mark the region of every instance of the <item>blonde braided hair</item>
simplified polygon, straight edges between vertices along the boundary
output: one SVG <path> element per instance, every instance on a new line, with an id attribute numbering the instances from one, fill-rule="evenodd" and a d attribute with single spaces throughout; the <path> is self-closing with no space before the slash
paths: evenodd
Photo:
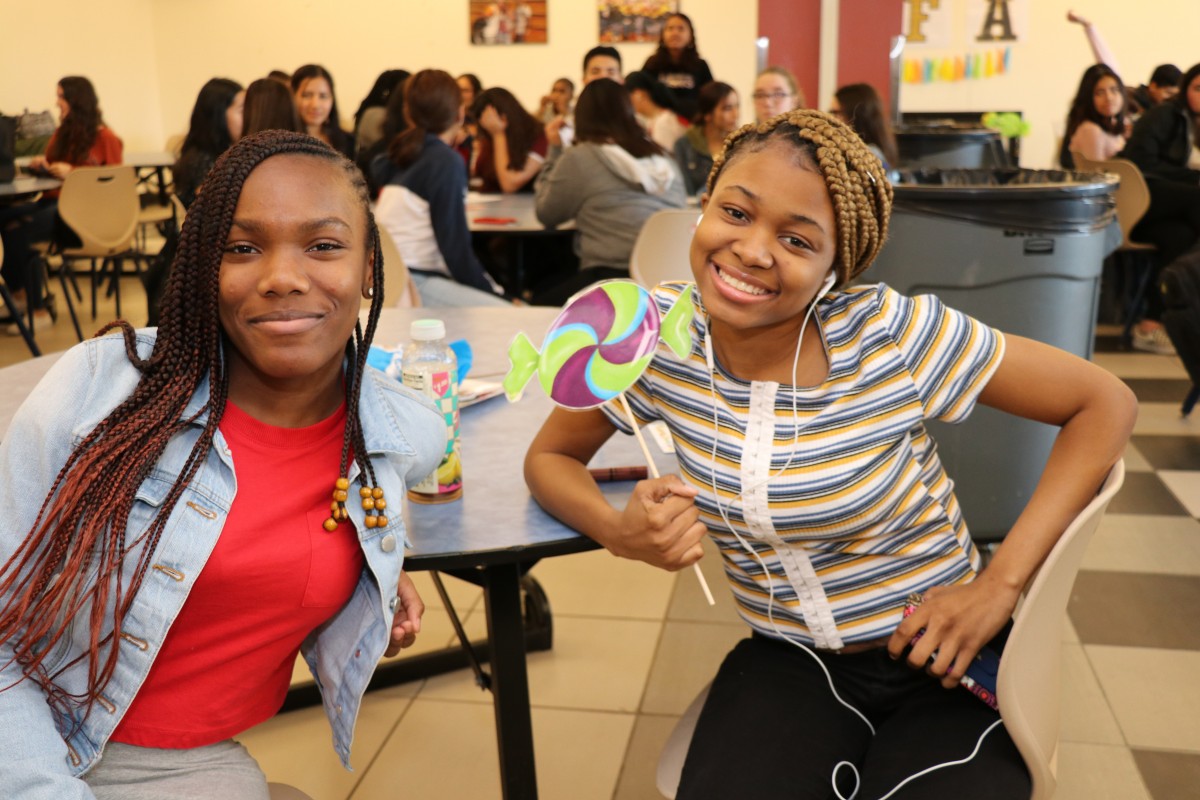
<path id="1" fill-rule="evenodd" d="M 723 152 L 715 157 L 707 180 L 706 191 L 711 195 L 724 168 L 739 156 L 760 150 L 777 140 L 790 143 L 809 160 L 824 179 L 830 194 L 837 223 L 838 246 L 834 266 L 838 278 L 836 286 L 844 286 L 868 268 L 886 241 L 892 205 L 893 189 L 880 162 L 851 127 L 831 115 L 813 109 L 796 109 L 763 122 L 746 125 L 726 137 Z"/>

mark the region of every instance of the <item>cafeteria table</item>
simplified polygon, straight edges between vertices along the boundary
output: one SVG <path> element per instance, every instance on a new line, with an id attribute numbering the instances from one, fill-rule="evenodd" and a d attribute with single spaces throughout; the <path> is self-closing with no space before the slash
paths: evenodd
<path id="1" fill-rule="evenodd" d="M 562 238 L 573 236 L 575 228 L 573 220 L 556 227 L 548 227 L 539 221 L 536 212 L 535 197 L 532 193 L 488 194 L 469 192 L 466 201 L 468 227 L 473 235 L 499 236 L 513 241 L 514 253 L 511 287 L 507 287 L 515 296 L 521 296 L 530 287 L 526 285 L 529 270 L 526 261 L 526 244 L 530 239 Z"/>

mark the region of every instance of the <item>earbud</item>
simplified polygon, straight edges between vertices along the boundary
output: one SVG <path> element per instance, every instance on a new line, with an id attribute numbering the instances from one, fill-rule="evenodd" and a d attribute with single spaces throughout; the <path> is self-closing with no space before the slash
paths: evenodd
<path id="1" fill-rule="evenodd" d="M 695 225 L 697 226 L 702 222 L 704 214 L 703 213 L 703 212 L 697 217 Z"/>
<path id="2" fill-rule="evenodd" d="M 835 283 L 836 283 L 837 277 L 835 272 L 831 270 L 826 277 L 818 294 L 818 299 L 819 299 L 829 292 Z"/>

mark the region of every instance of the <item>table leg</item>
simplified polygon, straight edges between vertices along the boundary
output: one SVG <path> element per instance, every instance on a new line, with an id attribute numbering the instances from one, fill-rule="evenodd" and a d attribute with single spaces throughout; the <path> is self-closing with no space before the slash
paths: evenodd
<path id="1" fill-rule="evenodd" d="M 537 790 L 520 588 L 521 572 L 519 564 L 500 564 L 486 567 L 483 572 L 492 677 L 492 684 L 503 797 L 507 800 L 537 800 Z"/>

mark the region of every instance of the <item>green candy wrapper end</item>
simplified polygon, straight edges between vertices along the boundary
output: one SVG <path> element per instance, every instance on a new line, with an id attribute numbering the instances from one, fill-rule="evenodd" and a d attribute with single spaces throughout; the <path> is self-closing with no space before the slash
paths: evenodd
<path id="1" fill-rule="evenodd" d="M 516 402 L 521 398 L 525 386 L 537 370 L 539 354 L 536 348 L 528 337 L 523 333 L 519 332 L 514 338 L 509 347 L 508 354 L 511 366 L 502 383 L 508 402 Z"/>
<path id="2" fill-rule="evenodd" d="M 683 359 L 690 353 L 692 344 L 690 330 L 690 326 L 693 320 L 695 311 L 692 283 L 680 296 L 661 321 L 660 332 L 660 337 L 670 348 L 677 358 Z"/>

